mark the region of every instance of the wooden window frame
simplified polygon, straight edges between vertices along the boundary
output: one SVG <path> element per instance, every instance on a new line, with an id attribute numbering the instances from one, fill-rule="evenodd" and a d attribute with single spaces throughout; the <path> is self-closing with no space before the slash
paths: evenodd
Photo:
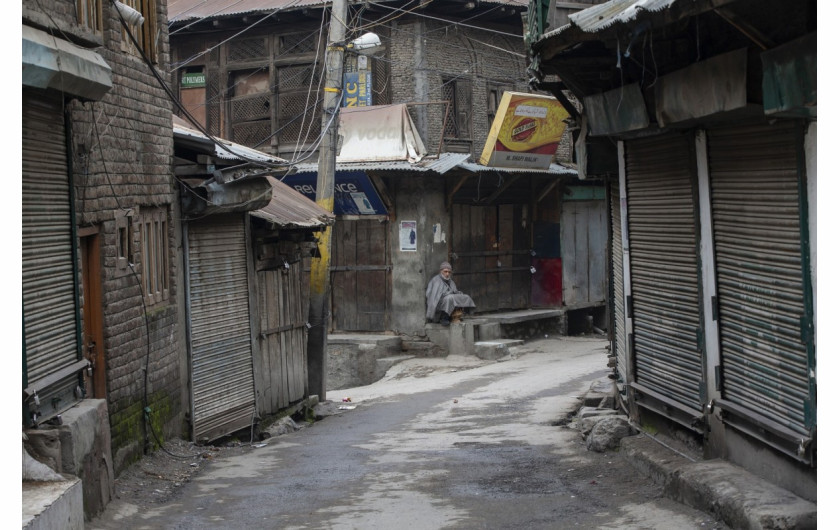
<path id="1" fill-rule="evenodd" d="M 167 209 L 161 208 L 151 208 L 142 210 L 139 217 L 141 268 L 141 282 L 146 305 L 150 307 L 168 301 L 170 288 L 169 222 Z"/>
<path id="2" fill-rule="evenodd" d="M 116 224 L 116 249 L 117 253 L 116 260 L 116 268 L 121 271 L 124 271 L 134 264 L 133 253 L 133 218 L 135 214 L 134 210 L 128 210 L 126 211 L 118 211 L 115 218 Z"/>
<path id="3" fill-rule="evenodd" d="M 120 0 L 126 5 L 138 11 L 143 16 L 144 20 L 141 25 L 131 28 L 131 32 L 135 40 L 140 44 L 143 54 L 154 64 L 158 63 L 157 28 L 157 0 Z M 131 41 L 124 28 L 122 28 L 122 51 L 136 57 L 140 57 L 140 53 Z"/>
<path id="4" fill-rule="evenodd" d="M 101 35 L 103 30 L 102 13 L 102 0 L 76 0 L 77 16 L 77 20 L 79 24 L 88 28 L 97 35 Z"/>

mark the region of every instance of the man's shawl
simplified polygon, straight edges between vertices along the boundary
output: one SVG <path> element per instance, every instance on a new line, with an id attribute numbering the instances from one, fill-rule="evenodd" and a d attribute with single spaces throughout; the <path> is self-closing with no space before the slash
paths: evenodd
<path id="1" fill-rule="evenodd" d="M 429 281 L 426 291 L 426 319 L 430 321 L 434 320 L 438 309 L 449 314 L 457 307 L 467 308 L 471 308 L 475 307 L 473 300 L 467 295 L 458 291 L 454 281 L 450 278 L 448 282 L 439 273 Z"/>

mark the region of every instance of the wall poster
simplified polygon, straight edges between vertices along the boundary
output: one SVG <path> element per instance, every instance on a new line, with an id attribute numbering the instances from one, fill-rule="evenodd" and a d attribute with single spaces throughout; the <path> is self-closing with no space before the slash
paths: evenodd
<path id="1" fill-rule="evenodd" d="M 417 221 L 401 221 L 399 234 L 400 248 L 401 251 L 417 251 L 417 236 L 416 229 Z"/>

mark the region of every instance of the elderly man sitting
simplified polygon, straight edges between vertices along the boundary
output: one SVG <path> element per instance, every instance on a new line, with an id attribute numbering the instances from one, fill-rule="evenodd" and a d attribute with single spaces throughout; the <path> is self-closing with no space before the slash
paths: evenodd
<path id="1" fill-rule="evenodd" d="M 456 322 L 460 312 L 455 310 L 468 311 L 476 306 L 470 296 L 459 291 L 451 278 L 452 268 L 448 262 L 443 262 L 440 267 L 440 273 L 431 279 L 426 290 L 426 317 L 429 322 L 439 322 L 447 327 L 453 318 L 453 312 L 456 316 Z"/>

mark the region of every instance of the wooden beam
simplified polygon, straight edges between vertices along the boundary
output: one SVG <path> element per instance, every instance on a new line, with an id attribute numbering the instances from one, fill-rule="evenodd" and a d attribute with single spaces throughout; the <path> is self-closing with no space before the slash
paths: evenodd
<path id="1" fill-rule="evenodd" d="M 713 11 L 758 46 L 764 51 L 774 47 L 773 41 L 757 29 L 742 17 L 738 16 L 730 8 L 718 8 Z"/>
<path id="2" fill-rule="evenodd" d="M 513 177 L 501 186 L 492 194 L 485 199 L 480 202 L 491 203 L 513 184 L 523 177 L 520 176 L 522 175 L 518 175 Z"/>
<path id="3" fill-rule="evenodd" d="M 467 175 L 462 176 L 459 180 L 455 185 L 452 190 L 448 195 L 447 200 L 447 209 L 451 208 L 453 202 L 454 196 L 457 192 L 465 183 L 469 179 L 471 175 L 467 174 Z"/>
<path id="4" fill-rule="evenodd" d="M 549 183 L 540 193 L 537 199 L 537 203 L 541 202 L 548 194 L 548 193 L 560 183 L 559 178 Z"/>

